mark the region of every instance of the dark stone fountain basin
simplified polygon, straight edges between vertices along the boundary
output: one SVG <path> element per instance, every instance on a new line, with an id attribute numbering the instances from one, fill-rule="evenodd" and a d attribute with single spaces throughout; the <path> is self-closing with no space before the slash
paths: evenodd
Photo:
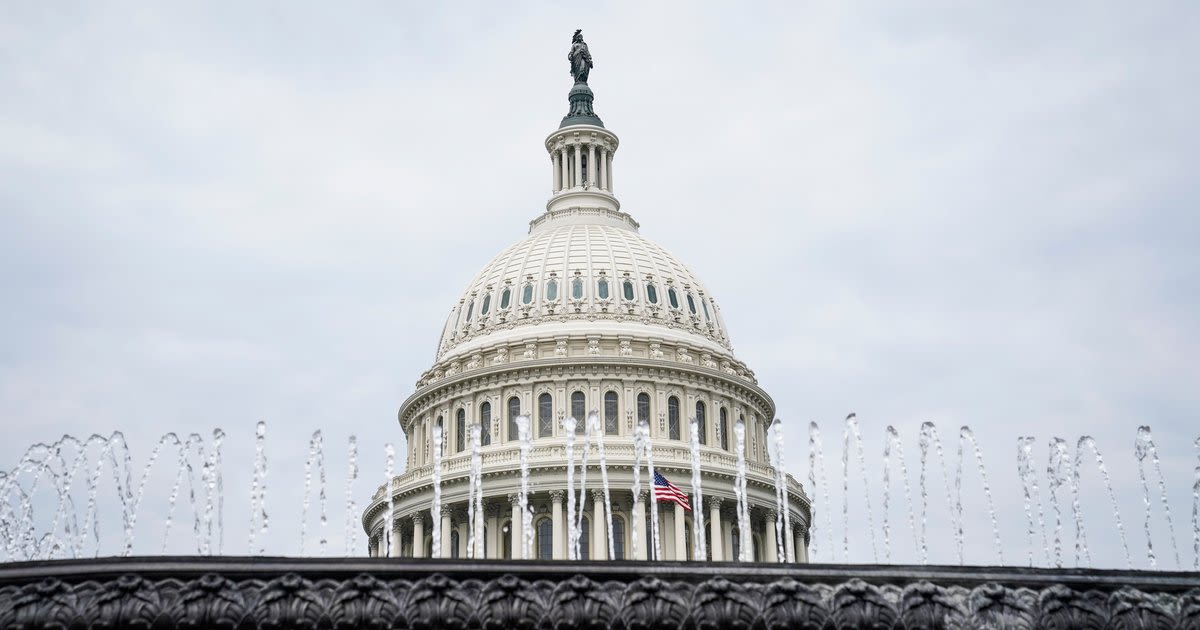
<path id="1" fill-rule="evenodd" d="M 1200 573 L 989 567 L 866 565 L 802 565 L 707 563 L 481 561 L 345 558 L 143 557 L 0 564 L 0 628 L 631 628 L 999 628 L 1200 628 Z"/>

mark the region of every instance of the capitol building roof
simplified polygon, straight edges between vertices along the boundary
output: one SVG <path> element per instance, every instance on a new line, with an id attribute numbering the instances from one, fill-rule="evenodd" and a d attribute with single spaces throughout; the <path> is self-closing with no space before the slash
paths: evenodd
<path id="1" fill-rule="evenodd" d="M 450 313 L 438 347 L 438 358 L 470 353 L 478 348 L 529 334 L 528 326 L 568 333 L 601 327 L 615 333 L 656 336 L 689 343 L 716 353 L 727 353 L 731 346 L 716 302 L 693 272 L 666 249 L 638 233 L 638 224 L 627 214 L 610 208 L 570 208 L 550 210 L 532 222 L 529 236 L 505 249 L 477 274 Z"/>

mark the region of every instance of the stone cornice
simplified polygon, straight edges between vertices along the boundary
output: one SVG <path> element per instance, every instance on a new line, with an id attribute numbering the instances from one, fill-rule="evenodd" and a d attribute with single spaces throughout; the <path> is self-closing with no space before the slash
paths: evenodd
<path id="1" fill-rule="evenodd" d="M 465 372 L 460 372 L 420 387 L 403 402 L 396 416 L 406 434 L 411 430 L 412 413 L 438 400 L 465 395 L 484 389 L 492 389 L 556 378 L 591 378 L 619 380 L 626 378 L 671 380 L 692 387 L 706 387 L 724 392 L 728 395 L 755 401 L 755 405 L 764 418 L 774 417 L 775 404 L 766 391 L 756 384 L 726 373 L 719 369 L 661 359 L 648 359 L 629 357 L 567 357 L 542 358 L 497 365 L 483 361 L 478 368 Z"/>

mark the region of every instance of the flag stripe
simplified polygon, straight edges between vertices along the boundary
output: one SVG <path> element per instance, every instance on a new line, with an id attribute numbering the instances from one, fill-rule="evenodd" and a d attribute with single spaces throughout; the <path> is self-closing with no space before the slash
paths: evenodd
<path id="1" fill-rule="evenodd" d="M 657 471 L 653 471 L 654 487 L 654 497 L 656 501 L 667 501 L 676 503 L 686 510 L 691 511 L 690 502 L 686 493 L 670 482 L 662 475 Z"/>

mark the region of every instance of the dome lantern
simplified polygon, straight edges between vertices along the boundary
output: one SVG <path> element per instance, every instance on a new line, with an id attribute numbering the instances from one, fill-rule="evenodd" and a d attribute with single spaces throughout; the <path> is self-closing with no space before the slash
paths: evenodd
<path id="1" fill-rule="evenodd" d="M 557 130 L 546 138 L 545 147 L 550 156 L 552 167 L 552 195 L 547 204 L 547 213 L 552 215 L 569 208 L 579 208 L 619 212 L 620 205 L 613 193 L 613 156 L 619 144 L 617 136 L 605 128 L 600 118 L 594 113 L 592 105 L 594 96 L 587 82 L 592 66 L 592 58 L 580 31 L 576 31 L 568 57 L 575 82 L 568 95 L 570 109 Z"/>

